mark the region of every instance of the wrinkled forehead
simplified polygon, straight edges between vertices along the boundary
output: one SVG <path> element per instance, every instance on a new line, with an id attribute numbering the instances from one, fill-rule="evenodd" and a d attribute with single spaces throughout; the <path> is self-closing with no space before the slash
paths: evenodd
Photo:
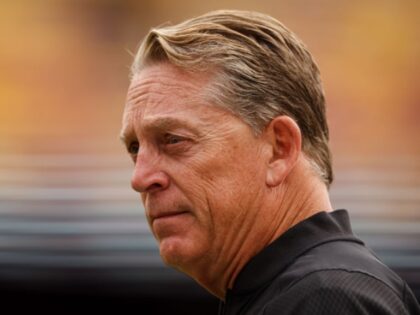
<path id="1" fill-rule="evenodd" d="M 210 87 L 213 75 L 206 73 L 197 73 L 189 72 L 167 63 L 161 63 L 146 67 L 133 76 L 128 90 L 124 113 L 126 115 L 142 106 L 146 105 L 154 107 L 161 105 L 170 105 L 167 103 L 182 103 L 186 105 L 205 103 L 208 98 Z"/>
<path id="2" fill-rule="evenodd" d="M 191 73 L 182 70 L 169 64 L 161 64 L 153 66 L 149 66 L 133 77 L 128 92 L 123 117 L 123 123 L 121 132 L 123 135 L 133 133 L 135 129 L 146 124 L 151 121 L 156 123 L 159 119 L 166 122 L 168 117 L 193 121 L 200 121 L 205 124 L 210 121 L 214 124 L 214 116 L 220 117 L 220 114 L 227 114 L 226 109 L 214 104 L 211 100 L 213 76 L 206 73 Z"/>

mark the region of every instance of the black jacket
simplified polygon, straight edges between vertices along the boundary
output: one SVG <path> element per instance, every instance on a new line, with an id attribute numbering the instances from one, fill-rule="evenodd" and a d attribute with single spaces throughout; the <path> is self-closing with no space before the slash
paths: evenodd
<path id="1" fill-rule="evenodd" d="M 347 212 L 346 210 L 338 210 L 331 213 L 321 212 L 294 226 L 252 259 L 239 274 L 232 289 L 227 292 L 225 303 L 221 303 L 219 314 L 228 315 L 238 314 L 261 315 L 299 315 L 303 314 L 342 315 L 351 314 L 420 315 L 420 308 L 413 294 L 405 282 L 386 266 L 359 240 L 352 233 Z"/>

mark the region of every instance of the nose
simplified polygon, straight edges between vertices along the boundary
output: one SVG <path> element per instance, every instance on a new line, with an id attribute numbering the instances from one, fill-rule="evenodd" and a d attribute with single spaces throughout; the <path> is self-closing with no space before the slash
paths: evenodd
<path id="1" fill-rule="evenodd" d="M 134 171 L 131 180 L 131 185 L 134 190 L 141 193 L 146 192 L 152 192 L 166 189 L 169 185 L 170 181 L 168 175 L 162 170 L 160 168 L 156 162 L 150 159 L 147 159 L 143 156 L 138 155 Z"/>

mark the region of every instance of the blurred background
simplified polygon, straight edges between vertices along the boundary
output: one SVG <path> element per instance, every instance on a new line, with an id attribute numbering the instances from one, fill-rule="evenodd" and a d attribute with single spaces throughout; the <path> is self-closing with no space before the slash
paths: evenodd
<path id="1" fill-rule="evenodd" d="M 12 305 L 17 310 L 23 306 L 42 309 L 44 313 L 77 314 L 114 309 L 123 314 L 144 310 L 153 305 L 153 314 L 216 314 L 217 301 L 185 276 L 163 266 L 154 240 L 150 234 L 138 196 L 130 189 L 131 162 L 118 138 L 132 55 L 149 29 L 165 22 L 176 22 L 217 8 L 255 10 L 270 14 L 284 23 L 305 42 L 319 64 L 325 86 L 336 180 L 331 189 L 333 207 L 349 209 L 355 231 L 380 257 L 406 280 L 420 297 L 420 57 L 420 1 L 343 1 L 213 0 L 209 2 L 182 0 L 5 0 L 0 3 L 0 289 L 4 301 L 18 301 Z"/>

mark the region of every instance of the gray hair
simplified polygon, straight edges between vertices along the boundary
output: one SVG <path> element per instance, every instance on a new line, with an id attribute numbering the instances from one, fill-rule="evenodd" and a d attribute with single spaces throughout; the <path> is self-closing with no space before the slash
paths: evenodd
<path id="1" fill-rule="evenodd" d="M 241 118 L 259 135 L 273 118 L 280 115 L 287 115 L 296 121 L 302 132 L 302 150 L 315 171 L 328 187 L 333 179 L 330 150 L 328 145 L 329 133 L 325 111 L 325 99 L 318 67 L 301 40 L 277 20 L 267 15 L 253 12 L 223 10 L 208 13 L 173 26 L 164 26 L 152 29 L 144 39 L 135 58 L 132 68 L 132 76 L 148 65 L 160 62 L 168 62 L 187 71 L 196 72 L 214 72 L 213 92 L 209 94 L 213 103 L 225 108 Z"/>

